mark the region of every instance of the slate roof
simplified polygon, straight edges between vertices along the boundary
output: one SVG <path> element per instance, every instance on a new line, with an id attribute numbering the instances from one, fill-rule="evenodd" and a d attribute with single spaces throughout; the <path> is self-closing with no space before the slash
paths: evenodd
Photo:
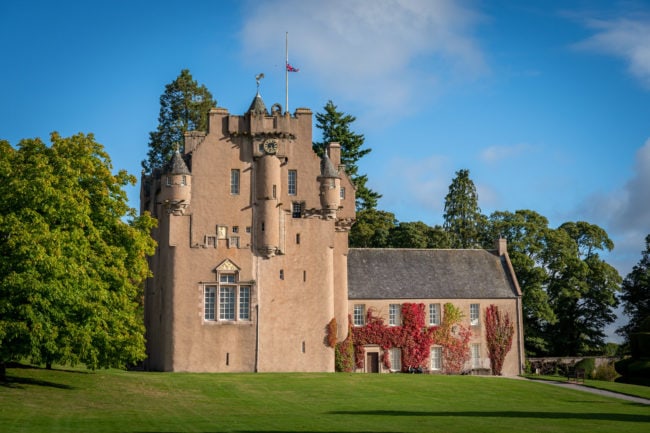
<path id="1" fill-rule="evenodd" d="M 176 150 L 173 155 L 171 160 L 167 168 L 167 172 L 171 174 L 191 174 L 182 156 L 178 150 Z"/>
<path id="2" fill-rule="evenodd" d="M 268 112 L 259 92 L 258 92 L 252 102 L 249 108 L 248 112 L 254 114 L 258 114 L 268 115 Z"/>
<path id="3" fill-rule="evenodd" d="M 517 298 L 517 291 L 504 256 L 498 256 L 495 251 L 472 249 L 459 250 L 427 249 L 358 249 L 350 248 L 348 258 L 348 299 L 452 299 Z"/>

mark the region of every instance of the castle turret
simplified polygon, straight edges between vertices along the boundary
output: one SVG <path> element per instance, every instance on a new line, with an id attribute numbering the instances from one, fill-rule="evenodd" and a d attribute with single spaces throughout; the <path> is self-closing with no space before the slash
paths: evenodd
<path id="1" fill-rule="evenodd" d="M 321 158 L 320 169 L 321 173 L 318 179 L 320 183 L 320 201 L 324 217 L 328 219 L 336 218 L 336 213 L 340 206 L 340 176 L 329 157 L 330 145 Z"/>
<path id="2" fill-rule="evenodd" d="M 182 215 L 190 204 L 191 198 L 191 193 L 192 175 L 178 150 L 176 150 L 169 164 L 162 174 L 162 183 L 161 187 L 160 200 L 169 213 L 179 214 Z"/>

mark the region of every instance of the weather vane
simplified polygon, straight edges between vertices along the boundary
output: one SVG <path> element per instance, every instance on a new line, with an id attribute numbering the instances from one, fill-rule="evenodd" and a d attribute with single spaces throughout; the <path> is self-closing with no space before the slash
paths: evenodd
<path id="1" fill-rule="evenodd" d="M 257 93 L 259 94 L 260 82 L 260 80 L 264 78 L 264 73 L 260 73 L 258 74 L 257 74 L 255 78 L 256 78 L 257 89 Z"/>

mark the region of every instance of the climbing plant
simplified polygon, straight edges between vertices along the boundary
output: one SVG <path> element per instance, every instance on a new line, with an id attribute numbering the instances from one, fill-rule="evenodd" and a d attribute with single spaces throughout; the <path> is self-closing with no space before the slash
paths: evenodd
<path id="1" fill-rule="evenodd" d="M 425 323 L 425 305 L 421 303 L 404 303 L 401 308 L 402 316 L 402 326 L 387 326 L 382 318 L 376 314 L 373 309 L 367 309 L 365 326 L 351 327 L 349 318 L 349 332 L 346 340 L 336 345 L 336 371 L 353 371 L 350 352 L 354 353 L 354 367 L 363 369 L 365 352 L 364 345 L 378 345 L 382 351 L 381 357 L 383 365 L 387 368 L 391 368 L 390 355 L 390 348 L 401 348 L 403 371 L 412 368 L 426 368 L 426 362 L 430 355 L 430 349 L 433 344 L 443 346 L 443 372 L 457 374 L 461 372 L 465 362 L 469 360 L 469 341 L 471 334 L 469 327 L 461 324 L 463 316 L 461 311 L 449 303 L 445 304 L 443 320 L 440 326 L 427 327 Z"/>
<path id="2" fill-rule="evenodd" d="M 514 327 L 507 312 L 503 316 L 496 305 L 491 305 L 485 310 L 486 334 L 486 338 L 492 373 L 494 375 L 501 375 L 503 364 L 506 356 L 511 348 L 514 331 Z"/>

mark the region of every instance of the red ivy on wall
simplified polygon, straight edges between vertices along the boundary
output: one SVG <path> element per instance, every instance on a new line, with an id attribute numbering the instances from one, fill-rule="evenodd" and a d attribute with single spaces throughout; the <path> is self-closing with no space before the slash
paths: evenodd
<path id="1" fill-rule="evenodd" d="M 511 348 L 514 331 L 514 327 L 507 312 L 503 316 L 495 305 L 491 305 L 485 310 L 486 333 L 486 337 L 492 373 L 494 375 L 501 375 L 503 364 L 506 356 Z"/>
<path id="2" fill-rule="evenodd" d="M 468 344 L 471 334 L 469 327 L 461 325 L 462 313 L 450 303 L 444 305 L 443 323 L 439 326 L 427 327 L 425 323 L 425 304 L 405 303 L 402 307 L 402 326 L 387 326 L 382 318 L 374 314 L 373 310 L 369 309 L 366 315 L 366 321 L 364 326 L 352 327 L 348 337 L 354 347 L 355 362 L 356 368 L 362 368 L 364 364 L 364 345 L 375 344 L 382 348 L 382 362 L 386 368 L 390 368 L 390 348 L 400 348 L 402 355 L 402 369 L 405 371 L 412 367 L 426 368 L 431 346 L 435 344 L 443 347 L 443 372 L 450 373 L 460 373 L 464 364 L 469 358 L 469 348 Z M 340 342 L 337 346 L 337 371 L 350 371 L 338 369 L 345 363 L 338 359 Z"/>

